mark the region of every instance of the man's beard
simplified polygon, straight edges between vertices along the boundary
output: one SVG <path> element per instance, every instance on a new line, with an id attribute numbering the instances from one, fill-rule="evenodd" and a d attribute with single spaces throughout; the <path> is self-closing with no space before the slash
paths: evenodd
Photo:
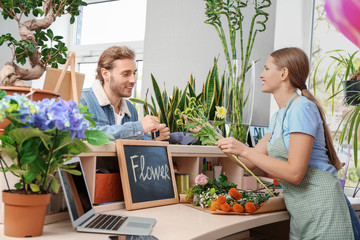
<path id="1" fill-rule="evenodd" d="M 127 98 L 131 96 L 131 93 L 127 94 L 123 94 L 125 93 L 121 92 L 121 89 L 118 84 L 117 85 L 112 75 L 110 77 L 110 88 L 113 93 L 117 96 L 122 98 L 123 97 Z"/>

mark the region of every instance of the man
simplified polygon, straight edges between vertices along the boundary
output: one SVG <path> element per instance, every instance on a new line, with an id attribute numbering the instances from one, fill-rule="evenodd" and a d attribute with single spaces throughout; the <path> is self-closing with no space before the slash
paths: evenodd
<path id="1" fill-rule="evenodd" d="M 94 115 L 92 117 L 96 123 L 96 128 L 105 132 L 111 135 L 116 139 L 151 139 L 148 133 L 159 131 L 159 136 L 154 140 L 164 140 L 169 138 L 169 130 L 164 123 L 162 125 L 157 117 L 148 115 L 139 121 L 137 112 L 133 104 L 124 98 L 130 97 L 133 88 L 136 82 L 136 77 L 135 52 L 126 47 L 122 46 L 113 46 L 104 51 L 98 60 L 97 75 L 92 87 L 84 89 L 81 96 L 80 103 L 88 106 L 88 110 Z"/>

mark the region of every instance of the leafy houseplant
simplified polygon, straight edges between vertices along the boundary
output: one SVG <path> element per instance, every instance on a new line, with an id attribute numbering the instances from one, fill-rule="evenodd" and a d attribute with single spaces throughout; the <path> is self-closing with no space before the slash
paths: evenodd
<path id="1" fill-rule="evenodd" d="M 226 106 L 230 111 L 230 130 L 229 134 L 242 142 L 246 142 L 248 126 L 241 125 L 243 118 L 243 110 L 245 105 L 244 88 L 245 78 L 246 74 L 251 67 L 250 60 L 252 50 L 257 34 L 266 30 L 266 23 L 268 19 L 268 13 L 264 10 L 272 5 L 270 0 L 228 0 L 224 1 L 220 0 L 204 0 L 206 3 L 206 9 L 205 13 L 207 18 L 205 23 L 212 25 L 218 33 L 220 40 L 222 44 L 227 64 L 228 76 L 225 86 L 229 86 L 229 89 L 225 90 L 225 95 L 230 97 Z M 248 31 L 249 35 L 247 41 L 244 38 L 244 27 L 243 22 L 245 18 L 243 10 L 249 11 L 252 6 L 254 11 Z M 229 31 L 226 35 L 223 25 L 227 25 Z M 239 50 L 235 47 L 238 45 L 241 46 Z M 237 35 L 240 42 L 237 44 Z"/>
<path id="2" fill-rule="evenodd" d="M 312 79 L 314 86 L 318 77 L 320 65 L 327 59 L 330 57 L 331 61 L 327 67 L 323 81 L 324 82 L 326 91 L 330 90 L 331 94 L 330 98 L 332 101 L 332 109 L 334 112 L 335 98 L 341 93 L 346 92 L 351 88 L 355 86 L 360 82 L 358 82 L 360 67 L 360 58 L 356 55 L 360 52 L 358 51 L 351 54 L 343 50 L 334 50 L 326 52 L 324 56 L 319 61 L 315 66 L 314 70 L 312 73 Z M 355 165 L 357 168 L 358 150 L 358 133 L 360 121 L 360 105 L 357 104 L 356 107 L 348 106 L 348 110 L 345 114 L 338 126 L 335 135 L 335 137 L 339 131 L 340 133 L 338 140 L 339 144 L 342 144 L 346 140 L 349 145 L 353 140 L 354 158 Z M 358 91 L 350 97 L 345 98 L 345 102 L 349 105 L 360 99 L 360 92 Z M 315 94 L 315 88 L 314 89 Z"/>
<path id="3" fill-rule="evenodd" d="M 1 157 L 1 166 L 4 173 L 10 172 L 18 178 L 18 182 L 15 184 L 16 192 L 26 194 L 46 194 L 52 189 L 56 194 L 59 188 L 59 184 L 54 176 L 59 167 L 73 174 L 81 174 L 78 172 L 63 164 L 73 156 L 85 152 L 89 152 L 92 150 L 83 142 L 85 141 L 93 145 L 101 145 L 109 142 L 108 136 L 100 130 L 90 130 L 87 128 L 96 125 L 90 118 L 86 108 L 78 107 L 74 101 L 68 101 L 52 99 L 46 99 L 36 102 L 31 101 L 23 95 L 14 94 L 13 96 L 7 95 L 0 102 L 0 120 L 8 119 L 12 122 L 5 129 L 4 133 L 0 137 L 1 141 L 0 148 L 2 152 Z M 8 183 L 8 191 L 13 192 L 10 188 Z M 10 160 L 5 159 L 6 154 Z"/>
<path id="4" fill-rule="evenodd" d="M 135 98 L 129 99 L 134 103 L 138 103 L 143 105 L 144 115 L 150 114 L 156 116 L 158 116 L 161 122 L 167 124 L 171 132 L 184 132 L 183 124 L 178 124 L 177 121 L 182 119 L 174 113 L 177 108 L 183 111 L 189 106 L 190 98 L 195 98 L 197 103 L 198 104 L 202 105 L 205 110 L 205 117 L 211 121 L 216 121 L 215 111 L 217 106 L 224 106 L 224 83 L 225 85 L 224 75 L 220 78 L 217 61 L 215 58 L 214 64 L 208 74 L 205 83 L 203 84 L 202 91 L 197 95 L 195 92 L 195 80 L 191 75 L 189 82 L 184 90 L 180 90 L 176 87 L 174 87 L 172 95 L 170 97 L 165 89 L 162 92 L 157 81 L 153 75 L 151 75 L 152 82 L 155 98 L 151 97 L 151 104 L 147 99 L 143 100 Z M 225 128 L 221 128 L 221 130 L 225 135 Z"/>
<path id="5" fill-rule="evenodd" d="M 108 136 L 100 130 L 88 130 L 87 128 L 95 125 L 86 108 L 80 107 L 73 101 L 65 101 L 61 99 L 46 99 L 36 102 L 29 99 L 24 95 L 15 95 L 6 95 L 0 102 L 0 120 L 8 119 L 11 123 L 5 128 L 3 133 L 0 137 L 0 147 L 1 153 L 0 160 L 1 170 L 4 174 L 8 189 L 3 191 L 2 198 L 5 204 L 4 229 L 5 235 L 15 237 L 38 236 L 42 234 L 47 205 L 50 201 L 50 189 L 57 194 L 60 185 L 54 176 L 59 167 L 72 174 L 82 174 L 64 163 L 70 159 L 72 155 L 76 155 L 85 152 L 92 151 L 83 141 L 93 145 L 101 145 L 109 142 Z M 11 190 L 6 173 L 11 172 L 17 179 L 15 190 Z"/>
<path id="6" fill-rule="evenodd" d="M 1 85 L 23 86 L 26 84 L 20 80 L 30 80 L 40 78 L 46 69 L 46 66 L 51 66 L 57 68 L 59 64 L 65 64 L 67 55 L 66 52 L 68 49 L 62 41 L 63 37 L 54 35 L 53 31 L 49 28 L 54 21 L 60 16 L 68 14 L 71 16 L 70 23 L 74 23 L 75 19 L 80 13 L 79 8 L 88 4 L 81 0 L 32 0 L 24 1 L 2 0 L 0 3 L 0 12 L 4 20 L 13 20 L 17 22 L 19 27 L 20 40 L 15 39 L 10 33 L 6 33 L 0 36 L 0 46 L 6 44 L 11 49 L 13 57 L 9 62 L 5 63 L 1 71 L 0 78 Z M 29 69 L 21 67 L 15 63 L 23 65 L 27 62 L 27 58 L 30 65 Z"/>

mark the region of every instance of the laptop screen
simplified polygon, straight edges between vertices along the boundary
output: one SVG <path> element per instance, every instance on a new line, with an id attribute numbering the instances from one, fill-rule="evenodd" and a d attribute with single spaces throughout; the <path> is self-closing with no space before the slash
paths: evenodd
<path id="1" fill-rule="evenodd" d="M 84 175 L 76 176 L 78 175 L 73 175 L 63 170 L 60 170 L 60 173 L 63 180 L 63 190 L 66 194 L 68 202 L 69 212 L 70 210 L 74 221 L 82 216 L 92 209 L 92 207 L 85 181 Z M 74 170 L 75 169 L 83 173 L 80 162 L 76 162 L 71 164 L 75 166 Z"/>

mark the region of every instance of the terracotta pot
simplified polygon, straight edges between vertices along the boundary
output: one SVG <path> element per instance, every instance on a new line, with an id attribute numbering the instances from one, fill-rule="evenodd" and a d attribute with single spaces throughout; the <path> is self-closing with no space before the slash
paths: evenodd
<path id="1" fill-rule="evenodd" d="M 51 194 L 44 194 L 40 195 L 30 194 L 29 195 L 25 194 L 10 193 L 6 191 L 2 191 L 2 198 L 5 205 L 4 210 L 4 235 L 12 237 L 34 237 L 42 235 L 44 222 L 48 204 L 49 204 Z"/>
<path id="2" fill-rule="evenodd" d="M 9 95 L 13 95 L 14 93 L 23 94 L 27 94 L 34 90 L 35 91 L 32 95 L 28 96 L 28 98 L 34 100 L 32 101 L 37 101 L 41 100 L 45 98 L 55 98 L 59 97 L 59 94 L 55 93 L 54 91 L 38 89 L 34 89 L 29 87 L 23 87 L 5 86 L 0 86 L 0 89 L 5 90 L 8 96 Z M 5 127 L 11 123 L 8 119 L 5 119 L 3 123 L 0 120 L 0 129 L 4 129 Z M 0 131 L 0 135 L 2 135 L 3 131 L 4 130 Z"/>

